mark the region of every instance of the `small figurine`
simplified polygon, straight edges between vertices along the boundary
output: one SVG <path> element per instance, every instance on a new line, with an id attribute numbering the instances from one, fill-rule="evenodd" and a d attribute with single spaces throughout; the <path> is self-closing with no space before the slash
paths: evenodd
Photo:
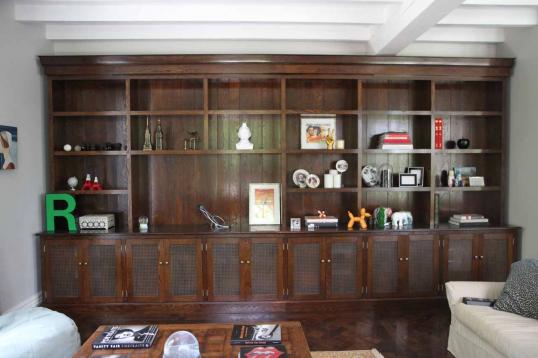
<path id="1" fill-rule="evenodd" d="M 240 140 L 236 144 L 236 149 L 239 150 L 252 150 L 253 148 L 253 143 L 250 142 L 251 132 L 249 128 L 246 123 L 242 123 L 242 124 L 238 131 L 238 137 Z"/>
<path id="2" fill-rule="evenodd" d="M 158 150 L 163 150 L 163 134 L 160 118 L 157 122 L 157 127 L 155 133 L 155 149 Z"/>
<path id="3" fill-rule="evenodd" d="M 87 173 L 85 181 L 81 189 L 82 190 L 91 190 L 92 188 L 91 175 Z"/>
<path id="4" fill-rule="evenodd" d="M 374 210 L 373 215 L 374 223 L 377 229 L 384 229 L 385 227 L 390 226 L 390 224 L 389 220 L 392 214 L 392 208 L 379 207 Z"/>
<path id="5" fill-rule="evenodd" d="M 319 218 L 326 218 L 326 214 L 325 211 L 321 211 L 319 210 L 317 211 Z"/>
<path id="6" fill-rule="evenodd" d="M 189 135 L 189 138 L 185 138 L 184 143 L 184 150 L 195 150 L 199 149 L 200 144 L 200 140 L 197 136 L 198 132 L 196 131 L 187 131 Z"/>
<path id="7" fill-rule="evenodd" d="M 335 133 L 334 129 L 330 129 L 332 130 L 329 130 L 327 135 L 326 136 L 326 141 L 327 149 L 329 150 L 333 150 L 334 148 L 335 137 Z"/>
<path id="8" fill-rule="evenodd" d="M 356 217 L 349 211 L 348 210 L 348 215 L 350 219 L 347 226 L 349 230 L 352 230 L 355 223 L 359 223 L 360 228 L 363 230 L 367 229 L 367 224 L 365 219 L 370 217 L 372 216 L 368 213 L 367 213 L 365 208 L 361 208 L 359 214 L 360 215 Z"/>
<path id="9" fill-rule="evenodd" d="M 397 212 L 392 213 L 392 227 L 395 228 L 402 228 L 406 226 L 409 226 L 413 224 L 413 218 L 411 213 L 407 211 L 401 211 Z"/>
<path id="10" fill-rule="evenodd" d="M 145 151 L 149 151 L 153 150 L 152 147 L 151 137 L 151 133 L 149 127 L 149 117 L 147 117 L 146 120 L 146 126 L 145 130 L 144 139 L 143 150 Z"/>
<path id="11" fill-rule="evenodd" d="M 78 184 L 78 180 L 75 176 L 68 178 L 67 183 L 70 188 L 71 191 L 75 191 Z"/>
<path id="12" fill-rule="evenodd" d="M 448 176 L 448 187 L 454 187 L 455 185 L 455 175 L 454 170 L 450 170 Z"/>
<path id="13" fill-rule="evenodd" d="M 98 179 L 97 175 L 94 179 L 91 189 L 91 190 L 98 191 L 96 190 L 101 190 L 103 189 L 101 185 L 98 180 Z"/>

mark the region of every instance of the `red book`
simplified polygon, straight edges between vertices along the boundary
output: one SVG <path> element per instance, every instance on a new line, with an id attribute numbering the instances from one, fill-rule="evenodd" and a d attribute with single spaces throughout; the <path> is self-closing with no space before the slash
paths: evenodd
<path id="1" fill-rule="evenodd" d="M 435 149 L 442 149 L 443 147 L 443 119 L 441 118 L 436 118 L 434 124 L 435 122 Z"/>

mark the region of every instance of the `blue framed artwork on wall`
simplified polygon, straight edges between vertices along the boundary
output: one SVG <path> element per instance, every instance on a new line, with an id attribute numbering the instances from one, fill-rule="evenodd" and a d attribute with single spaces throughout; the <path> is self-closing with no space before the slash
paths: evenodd
<path id="1" fill-rule="evenodd" d="M 0 125 L 0 170 L 11 170 L 16 169 L 17 163 L 17 144 L 18 140 L 17 131 L 17 127 L 6 126 Z"/>

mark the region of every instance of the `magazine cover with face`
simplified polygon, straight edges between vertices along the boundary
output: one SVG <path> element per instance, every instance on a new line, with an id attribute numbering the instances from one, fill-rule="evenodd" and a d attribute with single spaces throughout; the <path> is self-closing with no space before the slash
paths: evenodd
<path id="1" fill-rule="evenodd" d="M 155 325 L 122 325 L 120 326 L 112 326 L 107 328 L 103 333 L 93 344 L 93 349 L 105 349 L 128 348 L 149 348 L 152 344 L 158 331 L 158 327 Z"/>

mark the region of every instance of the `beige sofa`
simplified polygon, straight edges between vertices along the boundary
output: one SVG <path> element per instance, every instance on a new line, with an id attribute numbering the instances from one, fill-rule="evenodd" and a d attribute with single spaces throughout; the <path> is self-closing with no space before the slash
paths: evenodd
<path id="1" fill-rule="evenodd" d="M 491 358 L 502 357 L 525 358 L 538 357 L 538 320 L 523 317 L 518 315 L 496 310 L 490 307 L 466 305 L 462 303 L 462 297 L 490 298 L 494 299 L 498 298 L 504 286 L 504 282 L 447 282 L 446 287 L 447 298 L 451 312 L 451 321 L 448 345 L 448 349 L 456 358 Z"/>

